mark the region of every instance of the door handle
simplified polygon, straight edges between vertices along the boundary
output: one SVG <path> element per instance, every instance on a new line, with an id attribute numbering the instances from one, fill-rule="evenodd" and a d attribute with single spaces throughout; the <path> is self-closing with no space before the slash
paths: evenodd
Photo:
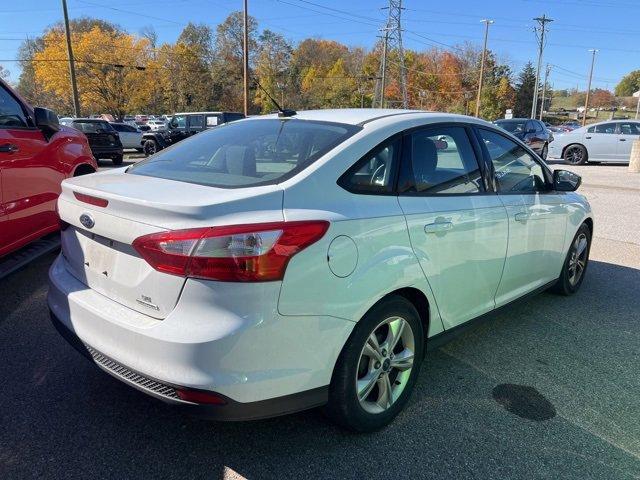
<path id="1" fill-rule="evenodd" d="M 424 230 L 426 234 L 435 233 L 433 234 L 440 233 L 445 233 L 453 228 L 453 223 L 446 221 L 444 222 L 437 222 L 425 225 Z"/>
<path id="2" fill-rule="evenodd" d="M 517 222 L 525 223 L 530 219 L 530 215 L 528 213 L 522 212 L 518 212 L 520 213 L 516 213 L 514 217 Z"/>
<path id="3" fill-rule="evenodd" d="M 623 142 L 627 140 L 623 138 L 622 138 L 618 140 L 621 141 Z"/>
<path id="4" fill-rule="evenodd" d="M 0 145 L 0 152 L 5 153 L 13 153 L 18 151 L 19 149 L 16 145 L 7 143 L 7 144 Z"/>
<path id="5" fill-rule="evenodd" d="M 585 136 L 585 139 L 590 139 L 593 137 L 589 136 Z"/>

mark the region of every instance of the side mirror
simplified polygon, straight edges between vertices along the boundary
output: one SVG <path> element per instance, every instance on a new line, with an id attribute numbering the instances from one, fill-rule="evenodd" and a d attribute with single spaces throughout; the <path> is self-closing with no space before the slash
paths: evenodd
<path id="1" fill-rule="evenodd" d="M 582 180 L 580 176 L 570 171 L 566 170 L 554 170 L 553 175 L 554 190 L 559 191 L 574 191 L 578 189 L 581 184 Z"/>
<path id="2" fill-rule="evenodd" d="M 39 128 L 48 136 L 52 135 L 60 129 L 60 125 L 58 117 L 53 111 L 48 109 L 39 107 L 34 107 L 34 114 L 36 126 Z"/>

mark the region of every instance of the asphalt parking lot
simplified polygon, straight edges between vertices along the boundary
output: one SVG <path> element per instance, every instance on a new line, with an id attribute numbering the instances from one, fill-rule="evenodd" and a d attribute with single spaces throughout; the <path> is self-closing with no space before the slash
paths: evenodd
<path id="1" fill-rule="evenodd" d="M 375 434 L 357 435 L 344 432 L 327 422 L 317 410 L 280 418 L 246 423 L 215 423 L 182 415 L 102 373 L 69 347 L 50 324 L 45 300 L 47 287 L 46 272 L 55 255 L 44 256 L 24 269 L 0 281 L 0 378 L 5 389 L 0 410 L 0 479 L 55 478 L 66 479 L 105 478 L 306 478 L 510 478 L 616 479 L 640 478 L 640 174 L 629 174 L 625 166 L 596 165 L 570 168 L 584 176 L 580 191 L 588 196 L 596 215 L 596 229 L 587 276 L 579 293 L 569 298 L 545 293 L 519 304 L 428 354 L 417 387 L 408 407 L 389 428 Z"/>

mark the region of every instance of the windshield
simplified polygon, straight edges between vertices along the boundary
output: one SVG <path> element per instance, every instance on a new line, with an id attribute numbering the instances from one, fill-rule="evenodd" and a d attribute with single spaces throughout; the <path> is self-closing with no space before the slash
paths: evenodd
<path id="1" fill-rule="evenodd" d="M 162 178 L 211 186 L 229 188 L 273 184 L 283 181 L 301 171 L 323 155 L 361 129 L 357 126 L 336 123 L 288 119 L 258 119 L 227 124 L 198 134 L 156 154 L 130 168 L 128 173 Z"/>
<path id="2" fill-rule="evenodd" d="M 525 125 L 526 121 L 496 121 L 495 124 L 507 131 L 511 133 L 521 133 L 525 131 Z"/>

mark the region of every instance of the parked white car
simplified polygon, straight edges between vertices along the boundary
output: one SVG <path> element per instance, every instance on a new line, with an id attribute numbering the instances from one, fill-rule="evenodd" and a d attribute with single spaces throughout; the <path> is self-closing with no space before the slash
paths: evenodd
<path id="1" fill-rule="evenodd" d="M 150 120 L 146 122 L 149 127 L 150 127 L 151 131 L 157 131 L 164 130 L 168 127 L 167 126 L 166 122 L 162 120 Z"/>
<path id="2" fill-rule="evenodd" d="M 608 162 L 629 162 L 633 142 L 640 137 L 640 121 L 626 120 L 615 120 L 602 122 L 582 127 L 566 133 L 558 133 L 554 135 L 555 140 L 549 146 L 549 159 L 562 159 L 568 163 L 576 165 L 584 164 L 589 161 Z"/>
<path id="3" fill-rule="evenodd" d="M 135 149 L 142 152 L 142 138 L 143 134 L 138 128 L 127 123 L 122 123 L 112 122 L 111 125 L 118 133 L 124 149 Z"/>
<path id="4" fill-rule="evenodd" d="M 48 302 L 57 329 L 101 368 L 126 383 L 167 402 L 205 411 L 214 418 L 233 420 L 273 416 L 322 405 L 334 421 L 356 431 L 372 431 L 389 423 L 408 401 L 424 358 L 426 341 L 502 307 L 523 296 L 552 287 L 565 295 L 578 291 L 587 267 L 593 223 L 589 202 L 576 192 L 581 177 L 565 170 L 552 172 L 529 148 L 494 125 L 472 117 L 411 111 L 358 109 L 298 112 L 291 117 L 270 115 L 233 122 L 195 135 L 130 167 L 63 181 L 58 209 L 62 222 L 62 252 L 51 268 Z"/>

